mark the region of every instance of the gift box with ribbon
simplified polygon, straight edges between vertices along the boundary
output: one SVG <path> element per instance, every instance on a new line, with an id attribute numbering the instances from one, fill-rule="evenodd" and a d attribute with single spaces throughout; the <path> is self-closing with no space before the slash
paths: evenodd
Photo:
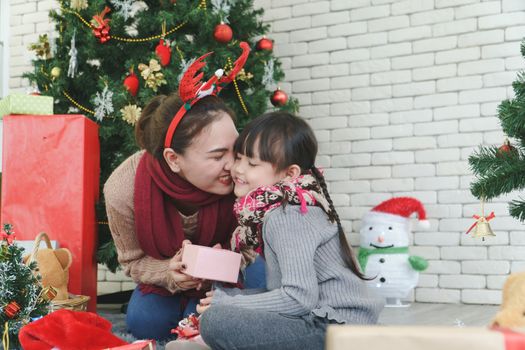
<path id="1" fill-rule="evenodd" d="M 467 349 L 486 350 L 512 350 L 525 349 L 525 333 L 515 330 L 500 328 L 462 327 L 391 326 L 362 326 L 330 325 L 327 330 L 326 343 L 326 350 L 346 350 L 350 346 L 355 349 L 366 348 L 371 348 L 375 350 L 463 350 Z"/>
<path id="2" fill-rule="evenodd" d="M 39 115 L 53 115 L 53 98 L 50 96 L 30 95 L 20 94 L 11 94 L 1 100 L 0 101 L 0 119 L 7 115 L 16 114 Z"/>

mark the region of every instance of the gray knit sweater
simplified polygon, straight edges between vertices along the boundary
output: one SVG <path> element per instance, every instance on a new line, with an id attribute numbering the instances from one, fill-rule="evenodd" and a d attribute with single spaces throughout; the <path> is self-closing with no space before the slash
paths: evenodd
<path id="1" fill-rule="evenodd" d="M 229 304 L 251 309 L 272 312 L 292 316 L 303 316 L 312 313 L 317 316 L 341 323 L 362 324 L 376 323 L 384 302 L 368 290 L 366 284 L 356 276 L 346 267 L 341 255 L 341 251 L 336 224 L 330 223 L 324 211 L 317 207 L 308 207 L 308 213 L 302 214 L 298 206 L 289 205 L 284 208 L 281 206 L 266 214 L 263 223 L 263 237 L 265 249 L 267 290 L 216 289 L 211 304 Z"/>

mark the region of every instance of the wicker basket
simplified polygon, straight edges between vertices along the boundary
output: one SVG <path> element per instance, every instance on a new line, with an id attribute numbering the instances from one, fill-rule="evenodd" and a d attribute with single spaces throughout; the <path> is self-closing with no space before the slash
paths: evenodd
<path id="1" fill-rule="evenodd" d="M 76 295 L 69 293 L 68 299 L 64 300 L 52 300 L 50 305 L 51 311 L 55 311 L 59 309 L 65 309 L 79 311 L 86 311 L 87 307 L 90 297 L 82 295 Z M 50 240 L 48 236 L 45 232 L 41 232 L 35 239 L 33 250 L 25 263 L 29 265 L 34 260 L 37 253 L 39 249 L 41 241 L 44 240 L 46 243 L 48 249 L 53 249 Z"/>

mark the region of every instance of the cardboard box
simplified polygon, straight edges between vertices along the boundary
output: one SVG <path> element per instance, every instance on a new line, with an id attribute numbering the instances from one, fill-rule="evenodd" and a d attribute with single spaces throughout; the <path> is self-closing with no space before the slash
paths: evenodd
<path id="1" fill-rule="evenodd" d="M 3 123 L 3 133 L 2 222 L 12 224 L 19 240 L 33 240 L 41 232 L 45 232 L 51 237 L 59 242 L 60 247 L 69 249 L 73 256 L 73 262 L 69 270 L 69 281 L 68 288 L 70 293 L 90 296 L 88 311 L 96 311 L 97 270 L 96 255 L 97 242 L 95 204 L 98 199 L 100 168 L 99 160 L 100 154 L 98 135 L 98 125 L 83 115 L 53 115 L 44 117 L 31 115 L 5 116 Z"/>
<path id="2" fill-rule="evenodd" d="M 184 247 L 182 257 L 182 262 L 187 266 L 182 272 L 194 277 L 208 280 L 237 283 L 240 269 L 241 255 L 232 251 L 223 249 L 217 249 L 209 247 L 190 244 Z"/>
<path id="3" fill-rule="evenodd" d="M 1 100 L 0 101 L 0 119 L 7 115 L 14 114 L 41 115 L 53 115 L 53 97 L 48 96 L 17 94 L 11 94 Z"/>
<path id="4" fill-rule="evenodd" d="M 467 349 L 484 350 L 512 350 L 525 349 L 525 334 L 511 330 L 468 327 L 433 327 L 411 326 L 364 326 L 330 325 L 327 330 L 325 350 L 369 349 L 380 350 L 463 350 Z"/>

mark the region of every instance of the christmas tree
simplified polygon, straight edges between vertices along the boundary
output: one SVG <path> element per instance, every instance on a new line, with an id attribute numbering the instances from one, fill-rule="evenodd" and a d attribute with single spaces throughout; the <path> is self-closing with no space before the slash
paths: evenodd
<path id="1" fill-rule="evenodd" d="M 23 326 L 31 321 L 47 314 L 49 309 L 49 299 L 53 298 L 53 290 L 47 289 L 43 289 L 38 275 L 34 275 L 37 269 L 36 262 L 32 262 L 28 265 L 24 264 L 22 255 L 23 250 L 14 243 L 15 235 L 11 224 L 4 224 L 4 230 L 0 235 L 0 304 L 2 308 L 0 315 L 0 321 L 2 326 L 3 342 L 4 349 L 16 348 L 19 346 L 18 339 L 18 333 Z"/>
<path id="2" fill-rule="evenodd" d="M 471 185 L 471 191 L 473 195 L 482 200 L 487 200 L 525 188 L 525 76 L 522 71 L 512 85 L 515 95 L 513 99 L 505 100 L 498 106 L 498 117 L 504 133 L 510 138 L 516 140 L 516 147 L 512 146 L 507 138 L 501 146 L 481 146 L 469 159 L 470 166 L 477 178 Z M 509 206 L 510 215 L 521 221 L 525 221 L 525 200 L 512 200 Z M 521 49 L 522 56 L 525 56 L 525 46 L 522 42 Z"/>
<path id="3" fill-rule="evenodd" d="M 177 91 L 179 80 L 186 68 L 197 58 L 212 50 L 214 54 L 206 58 L 205 76 L 210 77 L 219 67 L 228 72 L 241 50 L 238 43 L 245 41 L 251 45 L 252 51 L 244 68 L 233 83 L 226 87 L 220 95 L 236 113 L 240 129 L 252 118 L 266 111 L 269 100 L 280 109 L 297 110 L 297 100 L 290 98 L 276 86 L 284 77 L 279 61 L 272 55 L 273 41 L 263 36 L 269 29 L 258 19 L 264 11 L 253 9 L 253 0 L 60 0 L 60 9 L 50 12 L 58 37 L 51 42 L 45 34 L 29 48 L 35 52 L 34 71 L 25 75 L 43 95 L 52 95 L 55 100 L 55 113 L 81 113 L 98 122 L 101 146 L 101 187 L 116 166 L 137 150 L 133 127 L 142 109 L 152 97 Z M 103 197 L 97 208 L 99 243 L 98 260 L 114 271 L 118 264 L 106 217 Z"/>

